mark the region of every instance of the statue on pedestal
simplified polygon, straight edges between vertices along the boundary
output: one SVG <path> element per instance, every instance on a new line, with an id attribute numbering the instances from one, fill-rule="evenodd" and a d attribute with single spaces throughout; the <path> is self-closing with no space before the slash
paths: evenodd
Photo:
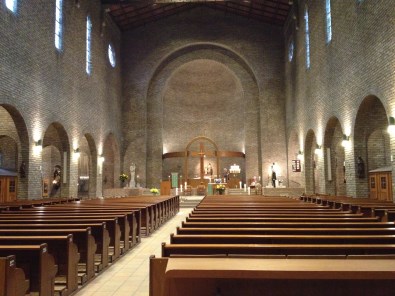
<path id="1" fill-rule="evenodd" d="M 130 167 L 130 180 L 129 187 L 134 188 L 136 187 L 135 178 L 135 174 L 136 166 L 133 162 Z"/>

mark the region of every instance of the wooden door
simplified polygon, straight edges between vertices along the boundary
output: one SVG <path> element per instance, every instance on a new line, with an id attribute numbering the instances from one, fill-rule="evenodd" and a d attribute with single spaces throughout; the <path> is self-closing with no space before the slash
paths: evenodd
<path id="1" fill-rule="evenodd" d="M 5 202 L 6 200 L 7 184 L 7 179 L 6 179 L 7 177 L 0 176 L 0 202 Z"/>
<path id="2" fill-rule="evenodd" d="M 7 178 L 7 187 L 8 191 L 7 194 L 6 201 L 15 201 L 17 198 L 17 177 L 11 177 L 11 176 Z"/>
<path id="3" fill-rule="evenodd" d="M 378 198 L 380 200 L 388 200 L 389 194 L 389 181 L 388 174 L 386 173 L 381 173 L 379 174 L 378 175 L 378 183 L 379 187 Z"/>
<path id="4" fill-rule="evenodd" d="M 376 199 L 378 198 L 377 187 L 377 177 L 375 173 L 369 175 L 369 180 L 370 194 L 370 198 L 372 199 Z"/>

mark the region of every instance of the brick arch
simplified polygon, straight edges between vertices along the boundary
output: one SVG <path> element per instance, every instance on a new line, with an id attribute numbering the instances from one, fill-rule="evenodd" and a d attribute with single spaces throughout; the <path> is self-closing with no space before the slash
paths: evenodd
<path id="1" fill-rule="evenodd" d="M 305 165 L 305 185 L 307 194 L 311 194 L 316 193 L 317 184 L 316 173 L 316 168 L 317 160 L 315 154 L 315 149 L 317 145 L 316 135 L 315 135 L 314 131 L 310 129 L 306 135 L 304 147 L 305 147 L 304 157 Z"/>
<path id="2" fill-rule="evenodd" d="M 78 173 L 79 181 L 78 180 L 79 185 L 78 192 L 79 196 L 84 196 L 88 193 L 88 197 L 95 197 L 97 190 L 97 169 L 98 159 L 97 150 L 96 146 L 95 141 L 92 135 L 88 133 L 86 133 L 79 142 L 80 146 L 79 145 L 81 155 L 79 161 Z M 86 180 L 85 178 L 81 179 L 81 168 L 82 162 L 85 162 L 84 157 L 87 157 L 88 165 L 89 179 Z M 88 192 L 85 191 L 88 190 Z"/>
<path id="3" fill-rule="evenodd" d="M 370 170 L 384 166 L 391 165 L 390 138 L 386 130 L 388 126 L 388 116 L 384 105 L 378 97 L 373 95 L 369 95 L 363 99 L 360 105 L 355 119 L 354 132 L 354 147 L 355 163 L 358 157 L 361 157 L 365 164 L 365 178 L 355 178 L 357 197 L 368 197 L 369 191 L 367 172 Z"/>
<path id="4" fill-rule="evenodd" d="M 8 126 L 5 121 L 1 120 L 0 134 L 7 135 L 15 141 L 17 149 L 16 157 L 15 161 L 16 165 L 16 168 L 18 171 L 23 161 L 26 164 L 25 169 L 25 178 L 19 178 L 18 183 L 18 199 L 27 199 L 29 195 L 28 190 L 29 177 L 30 177 L 28 165 L 30 160 L 29 153 L 29 149 L 30 145 L 28 130 L 24 119 L 19 110 L 13 106 L 9 104 L 0 104 L 0 108 L 2 108 L 6 111 L 5 113 L 8 118 L 12 118 Z"/>
<path id="5" fill-rule="evenodd" d="M 200 59 L 210 60 L 220 63 L 230 71 L 239 82 L 242 88 L 245 107 L 243 116 L 247 114 L 249 120 L 240 120 L 243 124 L 244 133 L 240 142 L 243 147 L 233 147 L 228 150 L 245 151 L 246 157 L 246 176 L 259 175 L 262 169 L 261 152 L 260 154 L 261 147 L 259 127 L 260 120 L 259 105 L 259 90 L 254 73 L 249 65 L 240 56 L 226 48 L 215 44 L 193 44 L 179 49 L 173 52 L 163 59 L 161 64 L 156 70 L 150 81 L 147 93 L 147 142 L 146 146 L 147 158 L 146 164 L 147 168 L 146 176 L 148 185 L 155 184 L 161 176 L 155 175 L 156 172 L 162 172 L 163 136 L 162 132 L 163 124 L 163 93 L 168 80 L 177 69 L 186 63 Z M 190 139 L 202 134 L 193 134 L 184 139 L 179 139 L 179 146 L 171 149 L 182 151 Z"/>
<path id="6" fill-rule="evenodd" d="M 344 131 L 338 118 L 334 116 L 328 120 L 325 130 L 324 139 L 324 163 L 325 171 L 325 192 L 329 194 L 336 195 L 347 195 L 346 183 L 345 168 L 344 164 L 346 159 L 345 158 L 345 152 L 342 143 Z M 329 167 L 331 168 L 330 173 L 329 172 Z M 329 155 L 328 152 L 328 147 L 329 149 Z"/>
<path id="7" fill-rule="evenodd" d="M 70 154 L 70 143 L 68 135 L 62 124 L 58 122 L 51 122 L 46 129 L 42 141 L 42 169 L 41 173 L 43 179 L 49 180 L 49 184 L 51 185 L 54 178 L 54 173 L 55 167 L 60 167 L 61 171 L 60 187 L 57 189 L 51 187 L 50 194 L 54 197 L 69 197 L 70 195 Z"/>
<path id="8" fill-rule="evenodd" d="M 103 146 L 103 154 L 104 158 L 102 179 L 103 185 L 103 189 L 119 187 L 120 183 L 119 177 L 120 173 L 120 154 L 119 145 L 113 133 L 109 133 L 105 139 Z M 126 169 L 125 173 L 129 175 L 128 171 Z"/>

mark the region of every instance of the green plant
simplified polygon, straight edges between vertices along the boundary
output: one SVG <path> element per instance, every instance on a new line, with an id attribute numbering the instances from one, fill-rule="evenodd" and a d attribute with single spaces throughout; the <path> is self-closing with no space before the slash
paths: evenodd
<path id="1" fill-rule="evenodd" d="M 159 190 L 156 188 L 151 188 L 150 191 L 152 193 L 155 195 L 159 194 Z"/>
<path id="2" fill-rule="evenodd" d="M 224 192 L 226 187 L 225 186 L 224 184 L 218 184 L 215 186 L 215 190 L 221 193 L 222 193 Z"/>
<path id="3" fill-rule="evenodd" d="M 129 177 L 127 177 L 129 176 L 123 173 L 119 176 L 120 181 L 123 182 L 127 180 L 128 180 Z"/>

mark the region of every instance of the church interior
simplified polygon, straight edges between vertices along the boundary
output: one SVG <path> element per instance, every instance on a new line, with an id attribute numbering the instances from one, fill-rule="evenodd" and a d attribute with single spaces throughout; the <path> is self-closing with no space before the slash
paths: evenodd
<path id="1" fill-rule="evenodd" d="M 395 169 L 395 7 L 391 0 L 36 0 L 0 0 L 0 280 L 0 295 L 78 295 L 173 295 L 343 295 L 350 294 L 391 295 L 395 287 L 394 206 Z"/>

